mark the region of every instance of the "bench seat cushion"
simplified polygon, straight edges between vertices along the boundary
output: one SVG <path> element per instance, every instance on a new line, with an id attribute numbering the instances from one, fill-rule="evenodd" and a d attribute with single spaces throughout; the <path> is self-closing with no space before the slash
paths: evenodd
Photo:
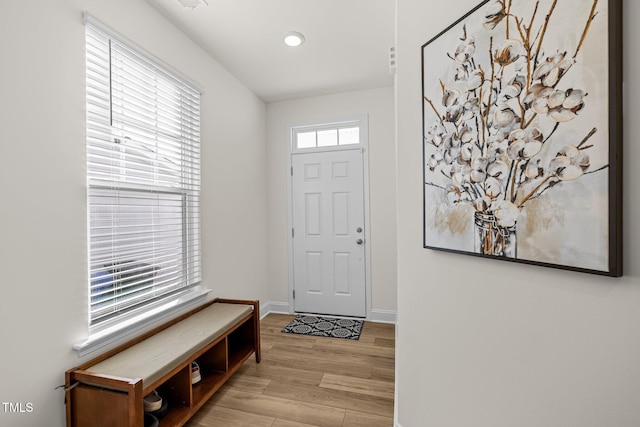
<path id="1" fill-rule="evenodd" d="M 210 306 L 194 314 L 164 330 L 116 354 L 109 358 L 86 369 L 86 371 L 98 374 L 131 379 L 142 378 L 143 382 L 143 390 L 186 361 L 194 353 L 224 334 L 230 328 L 252 311 L 252 306 L 241 304 L 215 303 Z"/>

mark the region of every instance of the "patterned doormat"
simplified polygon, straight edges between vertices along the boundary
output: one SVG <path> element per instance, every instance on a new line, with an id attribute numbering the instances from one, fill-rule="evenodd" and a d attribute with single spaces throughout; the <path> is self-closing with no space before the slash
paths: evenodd
<path id="1" fill-rule="evenodd" d="M 284 333 L 289 333 L 307 335 L 328 337 L 359 340 L 364 321 L 363 320 L 345 319 L 321 317 L 308 315 L 298 315 L 281 331 Z"/>

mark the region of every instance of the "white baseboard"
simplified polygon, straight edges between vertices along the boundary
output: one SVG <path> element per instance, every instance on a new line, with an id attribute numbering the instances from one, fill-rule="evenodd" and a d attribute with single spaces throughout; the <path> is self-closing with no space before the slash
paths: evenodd
<path id="1" fill-rule="evenodd" d="M 278 302 L 270 301 L 261 305 L 260 309 L 261 319 L 270 313 L 286 314 L 290 314 L 289 304 L 285 302 Z"/>
<path id="2" fill-rule="evenodd" d="M 396 324 L 397 315 L 397 311 L 387 310 L 383 310 L 371 309 L 371 316 L 369 320 L 373 322 L 382 323 Z"/>
<path id="3" fill-rule="evenodd" d="M 261 318 L 263 318 L 270 313 L 287 314 L 291 314 L 289 302 L 282 302 L 269 301 L 261 305 L 260 310 Z M 379 323 L 383 323 L 396 324 L 397 312 L 390 310 L 380 310 L 372 309 L 369 321 Z"/>

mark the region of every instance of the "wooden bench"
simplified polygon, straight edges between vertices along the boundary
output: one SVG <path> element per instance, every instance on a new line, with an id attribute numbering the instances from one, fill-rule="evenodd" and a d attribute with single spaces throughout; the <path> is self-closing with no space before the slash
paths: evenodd
<path id="1" fill-rule="evenodd" d="M 227 380 L 254 353 L 256 362 L 260 362 L 259 301 L 230 300 L 216 299 L 173 320 L 82 365 L 66 371 L 66 407 L 68 427 L 82 427 L 123 426 L 144 427 L 143 397 L 155 390 L 170 404 L 167 414 L 160 421 L 160 426 L 182 426 Z M 196 360 L 200 367 L 202 379 L 196 384 L 191 384 L 191 363 Z"/>

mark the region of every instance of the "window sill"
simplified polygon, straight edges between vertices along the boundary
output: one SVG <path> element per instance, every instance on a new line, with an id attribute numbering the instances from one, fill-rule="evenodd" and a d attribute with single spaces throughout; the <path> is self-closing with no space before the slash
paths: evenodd
<path id="1" fill-rule="evenodd" d="M 88 338 L 84 341 L 74 344 L 72 348 L 77 352 L 78 356 L 82 357 L 98 349 L 108 345 L 128 335 L 132 334 L 150 326 L 155 323 L 170 317 L 173 317 L 203 301 L 207 295 L 211 290 L 198 287 L 191 292 L 171 301 L 131 318 L 112 326 L 90 334 Z"/>

